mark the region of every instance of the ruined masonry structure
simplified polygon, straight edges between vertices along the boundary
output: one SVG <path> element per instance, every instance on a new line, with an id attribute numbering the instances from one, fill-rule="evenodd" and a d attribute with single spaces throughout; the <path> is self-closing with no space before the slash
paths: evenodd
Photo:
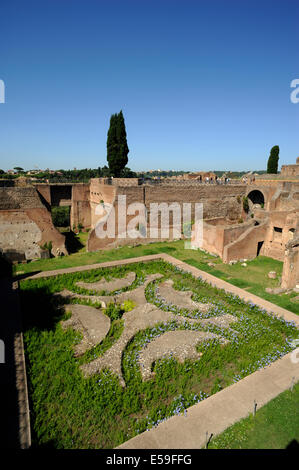
<path id="1" fill-rule="evenodd" d="M 13 260 L 29 259 L 39 258 L 41 255 L 41 247 L 46 243 L 52 242 L 52 251 L 54 255 L 63 254 L 67 254 L 65 246 L 65 238 L 54 226 L 52 222 L 51 214 L 43 204 L 35 188 L 30 187 L 0 187 L 0 251 L 5 254 Z"/>
<path id="2" fill-rule="evenodd" d="M 299 216 L 299 157 L 295 165 L 283 165 L 280 177 L 275 179 L 257 178 L 244 183 L 233 181 L 228 184 L 204 184 L 196 178 L 183 179 L 179 180 L 167 179 L 159 181 L 154 184 L 143 183 L 136 178 L 124 179 L 94 178 L 88 183 L 60 184 L 37 184 L 21 187 L 7 187 L 5 181 L 0 185 L 0 214 L 0 251 L 5 252 L 14 251 L 22 254 L 27 260 L 40 256 L 40 247 L 45 243 L 51 241 L 53 246 L 52 251 L 53 256 L 66 254 L 65 239 L 53 225 L 50 210 L 52 206 L 70 206 L 70 223 L 71 227 L 80 225 L 89 230 L 87 251 L 94 251 L 112 248 L 124 244 L 131 245 L 155 241 L 164 240 L 160 231 L 161 213 L 154 217 L 151 211 L 151 203 L 179 203 L 183 215 L 183 203 L 191 203 L 193 212 L 195 203 L 203 203 L 203 249 L 219 256 L 227 263 L 245 258 L 252 259 L 260 254 L 284 261 L 282 288 L 294 288 L 299 282 L 299 235 L 298 230 Z M 147 208 L 147 222 L 158 228 L 158 239 L 144 238 L 98 238 L 95 228 L 99 224 L 104 223 L 106 212 L 98 209 L 108 203 L 114 208 L 116 222 L 115 233 L 118 234 L 118 220 L 117 203 L 120 196 L 126 196 L 126 204 L 141 203 Z M 170 233 L 166 239 L 174 239 L 174 221 L 170 210 Z M 243 208 L 243 197 L 248 197 L 250 211 L 246 213 Z M 126 226 L 136 215 L 126 215 Z M 197 240 L 192 240 L 193 246 L 197 248 Z M 190 218 L 194 220 L 194 212 Z"/>

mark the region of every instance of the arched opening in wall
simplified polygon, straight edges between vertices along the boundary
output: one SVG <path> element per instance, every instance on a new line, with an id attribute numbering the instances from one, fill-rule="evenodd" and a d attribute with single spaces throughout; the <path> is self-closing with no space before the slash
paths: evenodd
<path id="1" fill-rule="evenodd" d="M 259 256 L 261 250 L 263 245 L 264 241 L 259 241 L 257 247 L 257 256 Z"/>
<path id="2" fill-rule="evenodd" d="M 258 204 L 262 207 L 264 207 L 265 199 L 264 201 L 264 196 L 262 192 L 258 190 L 254 190 L 250 192 L 247 197 L 253 204 Z"/>
<path id="3" fill-rule="evenodd" d="M 55 227 L 62 228 L 66 228 L 70 226 L 70 206 L 55 206 L 51 208 L 52 220 Z"/>

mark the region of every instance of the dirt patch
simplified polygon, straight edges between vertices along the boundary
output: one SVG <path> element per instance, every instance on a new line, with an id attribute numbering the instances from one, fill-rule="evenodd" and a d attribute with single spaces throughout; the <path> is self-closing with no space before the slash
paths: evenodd
<path id="1" fill-rule="evenodd" d="M 65 328 L 71 327 L 80 332 L 83 336 L 82 341 L 73 348 L 76 356 L 83 354 L 87 350 L 99 343 L 105 338 L 110 328 L 110 319 L 100 310 L 90 306 L 75 304 L 65 305 L 66 311 L 70 311 L 72 315 L 70 319 L 62 322 L 62 327 Z"/>
<path id="2" fill-rule="evenodd" d="M 217 335 L 200 331 L 180 330 L 176 331 L 168 331 L 152 341 L 143 349 L 139 356 L 139 363 L 140 363 L 143 380 L 149 379 L 154 375 L 151 371 L 151 366 L 156 360 L 164 357 L 175 356 L 179 362 L 184 362 L 187 358 L 192 359 L 199 359 L 202 355 L 202 353 L 198 353 L 195 346 L 200 342 L 209 339 L 217 338 L 222 339 Z"/>
<path id="3" fill-rule="evenodd" d="M 167 303 L 174 304 L 179 308 L 184 309 L 188 309 L 192 311 L 194 310 L 198 310 L 206 312 L 212 307 L 212 304 L 207 304 L 193 301 L 191 297 L 195 294 L 191 291 L 178 291 L 173 288 L 173 281 L 170 279 L 161 283 L 158 287 L 158 293 Z"/>
<path id="4" fill-rule="evenodd" d="M 111 292 L 116 291 L 123 288 L 130 286 L 134 281 L 137 275 L 133 272 L 129 272 L 124 278 L 115 279 L 111 281 L 102 280 L 95 282 L 91 283 L 80 281 L 75 284 L 78 286 L 93 291 L 102 292 L 100 291 Z"/>
<path id="5" fill-rule="evenodd" d="M 66 289 L 65 289 L 60 292 L 53 295 L 58 296 L 65 298 L 74 299 L 78 299 L 87 300 L 93 303 L 98 303 L 100 304 L 102 308 L 107 308 L 106 307 L 109 302 L 113 302 L 114 298 L 111 296 L 104 296 L 86 295 L 78 294 L 70 291 Z"/>
<path id="6" fill-rule="evenodd" d="M 238 321 L 238 318 L 230 314 L 225 314 L 225 315 L 214 317 L 212 317 L 208 319 L 201 320 L 201 324 L 204 325 L 209 324 L 213 324 L 219 327 L 229 329 L 230 324 Z M 237 333 L 234 329 L 234 333 L 237 334 Z"/>

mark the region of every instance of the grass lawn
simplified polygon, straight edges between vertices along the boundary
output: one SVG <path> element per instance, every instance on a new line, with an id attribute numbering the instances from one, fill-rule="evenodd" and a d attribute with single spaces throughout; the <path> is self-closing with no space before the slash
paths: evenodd
<path id="1" fill-rule="evenodd" d="M 229 428 L 220 435 L 211 440 L 208 448 L 215 449 L 285 449 L 292 441 L 296 441 L 299 447 L 299 382 L 294 386 L 293 391 L 287 390 L 281 394 L 257 411 L 255 418 L 252 414 Z"/>
<path id="2" fill-rule="evenodd" d="M 276 295 L 265 293 L 265 287 L 279 287 L 279 278 L 282 272 L 283 263 L 274 259 L 260 256 L 253 260 L 247 262 L 247 267 L 242 267 L 240 263 L 233 265 L 224 264 L 219 257 L 215 257 L 199 250 L 191 250 L 185 249 L 183 240 L 172 242 L 160 242 L 147 245 L 141 245 L 134 247 L 127 246 L 115 249 L 96 252 L 86 253 L 84 245 L 89 234 L 82 232 L 78 236 L 82 245 L 79 252 L 63 257 L 35 261 L 27 264 L 23 264 L 16 266 L 15 273 L 26 273 L 66 268 L 140 256 L 164 252 L 169 254 L 176 258 L 246 290 L 260 297 L 295 313 L 299 315 L 299 303 L 292 302 L 291 298 L 296 296 L 296 293 Z M 276 271 L 278 279 L 268 279 L 268 271 Z M 208 262 L 212 262 L 216 265 L 213 267 L 208 266 Z"/>
<path id="3" fill-rule="evenodd" d="M 81 247 L 78 251 L 78 253 L 85 253 L 86 251 L 86 247 L 87 241 L 89 234 L 88 232 L 80 232 L 76 234 L 76 237 L 79 242 L 82 246 Z"/>

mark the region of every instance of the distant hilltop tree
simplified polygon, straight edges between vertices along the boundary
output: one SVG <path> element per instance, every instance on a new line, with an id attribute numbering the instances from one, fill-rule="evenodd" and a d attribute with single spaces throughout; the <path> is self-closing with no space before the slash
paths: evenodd
<path id="1" fill-rule="evenodd" d="M 268 161 L 267 168 L 267 173 L 273 174 L 277 174 L 278 173 L 278 169 L 279 151 L 279 145 L 278 147 L 277 145 L 272 147 Z"/>
<path id="2" fill-rule="evenodd" d="M 128 157 L 129 149 L 127 143 L 127 139 L 126 132 L 125 123 L 122 111 L 120 113 L 112 115 L 110 119 L 110 126 L 108 131 L 107 140 L 107 159 L 111 175 L 117 177 L 121 176 L 122 172 L 126 166 L 128 162 Z"/>

